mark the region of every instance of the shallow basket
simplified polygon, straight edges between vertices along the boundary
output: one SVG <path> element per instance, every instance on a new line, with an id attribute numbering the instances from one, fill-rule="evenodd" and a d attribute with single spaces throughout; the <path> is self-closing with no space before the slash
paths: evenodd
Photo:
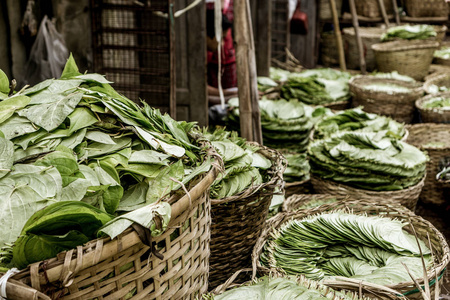
<path id="1" fill-rule="evenodd" d="M 413 225 L 418 237 L 428 245 L 428 234 L 431 243 L 436 261 L 436 265 L 432 269 L 428 271 L 428 282 L 430 282 L 430 288 L 433 293 L 435 287 L 434 282 L 435 274 L 440 275 L 439 283 L 443 283 L 443 278 L 442 274 L 450 259 L 449 248 L 445 238 L 431 223 L 416 215 L 412 212 L 399 205 L 392 205 L 373 201 L 359 200 L 344 200 L 336 202 L 322 205 L 312 209 L 307 209 L 290 212 L 281 213 L 268 220 L 255 246 L 252 256 L 254 266 L 260 274 L 284 274 L 283 270 L 262 266 L 259 259 L 265 244 L 270 237 L 273 228 L 279 228 L 288 221 L 294 219 L 301 219 L 316 214 L 338 210 L 350 210 L 358 214 L 379 215 L 403 221 Z M 348 290 L 357 291 L 361 290 L 365 295 L 369 295 L 378 299 L 392 299 L 392 289 L 407 296 L 410 299 L 423 299 L 420 293 L 415 287 L 412 281 L 400 283 L 395 285 L 381 286 L 375 287 L 371 284 L 366 284 L 359 280 L 355 280 L 342 278 L 339 280 L 330 280 L 324 281 L 324 284 L 333 288 L 340 288 Z M 411 233 L 409 225 L 404 228 Z M 419 283 L 423 285 L 423 279 L 418 279 Z"/>
<path id="2" fill-rule="evenodd" d="M 427 176 L 420 198 L 423 202 L 440 205 L 445 203 L 445 199 L 444 190 L 442 184 L 436 180 L 436 175 L 440 170 L 439 166 L 441 158 L 450 157 L 450 124 L 444 124 L 424 123 L 420 124 L 408 125 L 409 135 L 407 142 L 417 147 L 422 150 L 427 152 L 429 159 L 427 163 Z M 431 145 L 427 145 L 431 143 L 444 143 L 443 147 L 438 147 Z"/>
<path id="3" fill-rule="evenodd" d="M 334 181 L 328 180 L 312 175 L 311 180 L 314 189 L 317 193 L 324 194 L 328 194 L 345 197 L 349 197 L 353 199 L 357 199 L 376 202 L 379 203 L 396 204 L 400 204 L 412 211 L 414 211 L 425 181 L 425 178 L 416 184 L 405 189 L 392 191 L 378 191 L 366 190 L 353 187 L 340 183 Z"/>
<path id="4" fill-rule="evenodd" d="M 422 80 L 427 74 L 432 61 L 434 52 L 439 46 L 439 42 L 430 40 L 411 41 L 405 40 L 397 41 L 375 44 L 371 47 L 375 54 L 378 71 L 383 72 L 389 72 L 396 71 L 401 74 L 410 76 L 417 80 Z"/>
<path id="5" fill-rule="evenodd" d="M 172 217 L 167 229 L 161 236 L 149 238 L 150 232 L 142 227 L 134 226 L 112 240 L 108 238 L 94 240 L 76 249 L 60 253 L 57 257 L 35 263 L 11 277 L 6 286 L 8 299 L 128 299 L 194 299 L 207 291 L 208 283 L 210 226 L 211 218 L 210 211 L 209 190 L 218 173 L 214 166 L 206 175 L 202 175 L 192 181 L 187 187 L 189 194 L 178 191 L 169 199 L 172 209 Z M 128 295 L 132 290 L 136 292 L 132 297 Z"/>
<path id="6" fill-rule="evenodd" d="M 411 123 L 414 117 L 415 105 L 415 100 L 423 95 L 423 90 L 421 84 L 414 82 L 407 82 L 394 79 L 376 78 L 372 76 L 359 76 L 352 78 L 349 82 L 349 88 L 354 97 L 352 103 L 353 107 L 363 106 L 365 112 L 374 113 L 390 117 L 398 122 Z M 366 89 L 365 85 L 373 83 L 392 84 L 404 87 L 409 88 L 410 92 L 386 92 Z"/>
<path id="7" fill-rule="evenodd" d="M 378 1 L 376 0 L 365 0 L 363 1 L 355 1 L 357 15 L 358 15 L 370 18 L 378 18 L 382 16 Z M 395 11 L 393 11 L 392 1 L 390 0 L 383 0 L 385 9 L 387 14 L 391 14 Z"/>
<path id="8" fill-rule="evenodd" d="M 426 96 L 416 100 L 415 105 L 419 113 L 420 118 L 421 122 L 426 123 L 450 123 L 450 110 L 445 110 L 438 108 L 424 108 L 423 105 L 429 100 L 433 98 L 439 97 L 443 97 L 450 98 L 450 91 L 448 92 L 444 92 Z"/>
<path id="9" fill-rule="evenodd" d="M 447 4 L 445 0 L 405 0 L 404 3 L 408 16 L 413 17 L 448 17 L 449 12 Z"/>
<path id="10" fill-rule="evenodd" d="M 450 73 L 444 73 L 440 74 L 437 74 L 433 76 L 426 80 L 423 86 L 424 90 L 427 94 L 435 94 L 436 92 L 437 91 L 433 90 L 434 86 L 441 87 L 449 88 L 450 90 Z"/>
<path id="11" fill-rule="evenodd" d="M 273 162 L 269 172 L 270 180 L 260 185 L 251 187 L 237 195 L 221 199 L 211 199 L 211 213 L 212 217 L 210 249 L 211 247 L 209 282 L 209 290 L 221 284 L 235 272 L 240 269 L 251 266 L 251 252 L 255 242 L 261 231 L 267 216 L 272 197 L 276 193 L 283 193 L 283 179 L 282 175 L 286 167 L 286 161 L 278 151 L 253 143 L 261 148 L 258 152 Z"/>

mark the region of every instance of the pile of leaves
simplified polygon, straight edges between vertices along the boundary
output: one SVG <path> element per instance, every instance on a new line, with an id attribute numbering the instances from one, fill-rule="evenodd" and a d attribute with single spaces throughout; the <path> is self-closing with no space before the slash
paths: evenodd
<path id="1" fill-rule="evenodd" d="M 304 103 L 312 105 L 322 105 L 337 102 L 346 101 L 351 98 L 348 82 L 351 77 L 349 73 L 331 69 L 314 69 L 296 73 L 291 73 L 288 78 L 288 79 L 281 87 L 281 96 L 285 99 L 297 99 Z"/>
<path id="2" fill-rule="evenodd" d="M 266 146 L 279 149 L 281 148 L 294 150 L 299 153 L 305 151 L 309 142 L 309 137 L 314 124 L 324 115 L 329 114 L 329 110 L 322 107 L 313 108 L 296 100 L 287 101 L 283 99 L 277 100 L 273 100 L 261 99 L 259 103 L 261 118 L 261 123 L 263 139 Z M 228 127 L 238 130 L 239 126 L 239 103 L 237 98 L 229 100 L 228 104 L 230 108 L 227 118 Z"/>
<path id="3" fill-rule="evenodd" d="M 387 30 L 381 37 L 381 41 L 385 42 L 386 41 L 392 40 L 397 38 L 401 39 L 412 40 L 421 40 L 433 37 L 436 37 L 436 32 L 433 27 L 434 26 L 429 25 L 425 25 L 404 25 L 392 27 Z"/>
<path id="4" fill-rule="evenodd" d="M 403 228 L 406 224 L 386 217 L 360 215 L 339 211 L 320 214 L 299 219 L 290 220 L 277 229 L 273 229 L 260 257 L 262 264 L 270 268 L 278 268 L 291 275 L 304 274 L 307 278 L 315 280 L 330 279 L 334 276 L 340 276 L 358 279 L 382 285 L 388 285 L 411 281 L 408 271 L 402 264 L 406 265 L 414 278 L 420 278 L 423 274 L 422 256 L 426 266 L 431 267 L 431 252 L 421 240 L 417 242 L 414 236 L 407 233 Z"/>
<path id="5" fill-rule="evenodd" d="M 287 182 L 298 182 L 302 181 L 309 180 L 310 176 L 310 168 L 306 153 L 285 153 L 283 154 L 286 159 L 288 164 L 286 169 L 283 175 L 283 179 Z"/>
<path id="6" fill-rule="evenodd" d="M 311 168 L 311 172 L 315 175 L 325 179 L 363 189 L 379 191 L 385 191 L 400 190 L 417 184 L 425 175 L 426 163 L 428 159 L 426 155 L 416 147 L 386 136 L 384 132 L 353 132 L 338 132 L 325 139 L 314 141 L 308 149 Z"/>
<path id="7" fill-rule="evenodd" d="M 442 97 L 434 97 L 422 103 L 423 108 L 428 109 L 429 109 L 450 110 L 450 98 Z"/>
<path id="8" fill-rule="evenodd" d="M 390 136 L 397 139 L 401 139 L 406 133 L 404 125 L 388 117 L 382 116 L 376 114 L 364 112 L 361 107 L 350 109 L 337 112 L 333 115 L 325 117 L 315 125 L 314 138 L 326 138 L 337 132 L 344 131 L 373 132 L 385 132 L 387 136 Z"/>
<path id="9" fill-rule="evenodd" d="M 178 122 L 145 104 L 140 106 L 116 92 L 105 78 L 98 74 L 81 74 L 71 56 L 68 61 L 60 79 L 50 79 L 16 92 L 10 91 L 7 77 L 1 72 L 0 81 L 0 205 L 2 212 L 0 218 L 4 234 L 0 237 L 0 247 L 5 246 L 1 262 L 9 268 L 11 259 L 20 267 L 35 260 L 52 257 L 55 252 L 72 248 L 76 244 L 93 238 L 99 231 L 114 238 L 135 222 L 152 229 L 152 235 L 156 236 L 164 231 L 170 218 L 170 205 L 164 200 L 193 178 L 211 169 L 211 160 L 193 132 L 194 123 Z M 80 209 L 77 204 L 56 206 L 49 214 L 44 208 L 52 204 L 59 204 L 66 201 L 79 202 L 89 217 L 78 219 L 79 225 L 69 226 L 70 220 L 77 218 Z M 35 242 L 33 235 L 39 235 L 40 243 L 47 238 L 46 246 L 34 249 Z M 99 220 L 95 230 L 89 227 L 89 232 L 84 231 L 93 218 Z M 152 220 L 157 216 L 160 220 L 158 227 Z M 20 236 L 19 240 L 11 250 L 10 245 Z M 36 228 L 36 220 L 46 225 Z M 61 244 L 61 235 L 66 240 Z"/>
<path id="10" fill-rule="evenodd" d="M 223 160 L 225 169 L 224 172 L 220 173 L 217 178 L 211 186 L 210 195 L 211 199 L 221 199 L 236 195 L 252 186 L 256 186 L 261 184 L 270 180 L 270 176 L 267 171 L 272 167 L 273 162 L 258 151 L 262 148 L 258 145 L 253 143 L 247 143 L 246 140 L 238 136 L 237 132 L 232 132 L 217 128 L 214 132 L 210 133 L 205 129 L 203 134 L 211 141 L 211 143 Z"/>
<path id="11" fill-rule="evenodd" d="M 409 76 L 400 74 L 396 71 L 393 71 L 389 73 L 378 72 L 374 72 L 374 73 L 370 75 L 376 78 L 394 79 L 409 82 L 415 82 L 415 79 Z"/>
<path id="12" fill-rule="evenodd" d="M 435 51 L 434 53 L 434 57 L 437 58 L 446 59 L 450 59 L 450 47 L 443 47 L 440 49 Z"/>
<path id="13" fill-rule="evenodd" d="M 258 89 L 261 92 L 265 92 L 278 86 L 278 83 L 276 82 L 272 79 L 268 77 L 259 76 L 257 79 Z"/>
<path id="14" fill-rule="evenodd" d="M 287 81 L 291 73 L 291 72 L 288 71 L 283 69 L 272 67 L 270 69 L 270 78 L 277 82 L 281 82 L 280 83 Z"/>

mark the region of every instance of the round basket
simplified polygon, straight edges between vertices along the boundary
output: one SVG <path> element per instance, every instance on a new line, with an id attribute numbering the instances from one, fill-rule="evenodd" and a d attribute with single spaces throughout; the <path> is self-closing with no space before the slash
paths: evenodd
<path id="1" fill-rule="evenodd" d="M 372 76 L 358 76 L 351 79 L 349 82 L 350 91 L 354 95 L 352 103 L 353 107 L 363 106 L 366 112 L 388 116 L 399 122 L 410 123 L 412 122 L 414 116 L 415 106 L 414 101 L 423 95 L 423 91 L 421 85 L 415 82 L 407 82 L 395 79 L 375 78 Z M 374 84 L 372 83 L 387 84 L 393 84 L 410 89 L 410 92 L 397 92 L 393 91 L 389 92 L 370 90 L 365 87 L 368 84 Z"/>
<path id="2" fill-rule="evenodd" d="M 314 189 L 317 193 L 324 194 L 328 194 L 345 197 L 350 197 L 350 198 L 389 204 L 400 204 L 413 211 L 414 211 L 425 181 L 425 178 L 415 185 L 402 190 L 388 191 L 376 191 L 360 189 L 343 184 L 321 178 L 313 175 L 311 177 L 311 181 Z"/>
<path id="3" fill-rule="evenodd" d="M 362 41 L 366 66 L 367 71 L 375 70 L 376 66 L 375 56 L 371 46 L 380 42 L 381 35 L 387 30 L 382 28 L 370 27 L 361 27 L 359 30 L 359 35 Z M 345 50 L 347 68 L 352 69 L 359 69 L 360 63 L 359 52 L 355 37 L 355 31 L 354 27 L 343 28 L 343 36 L 346 52 Z"/>
<path id="4" fill-rule="evenodd" d="M 424 90 L 427 94 L 435 94 L 440 92 L 439 89 L 440 87 L 449 88 L 450 90 L 450 73 L 441 73 L 443 74 L 438 74 L 434 76 L 433 76 L 426 80 L 423 86 Z"/>
<path id="5" fill-rule="evenodd" d="M 168 201 L 172 206 L 171 218 L 168 228 L 161 236 L 153 237 L 148 229 L 134 225 L 114 239 L 104 238 L 91 241 L 85 245 L 69 251 L 60 253 L 57 257 L 35 263 L 11 277 L 6 286 L 8 299 L 37 299 L 34 295 L 41 295 L 41 299 L 180 299 L 193 299 L 206 292 L 208 286 L 210 225 L 211 221 L 209 194 L 210 187 L 219 172 L 214 166 L 208 173 L 199 176 L 190 182 L 187 187 L 189 194 L 177 190 Z"/>
<path id="6" fill-rule="evenodd" d="M 420 198 L 423 202 L 440 205 L 445 203 L 445 199 L 444 190 L 442 184 L 436 180 L 436 175 L 440 170 L 439 166 L 441 158 L 450 157 L 450 124 L 444 124 L 424 123 L 420 124 L 408 125 L 408 129 L 410 133 L 406 142 L 417 147 L 424 151 L 426 151 L 429 157 L 429 161 L 427 163 L 427 176 Z M 439 147 L 431 143 L 440 143 Z"/>
<path id="7" fill-rule="evenodd" d="M 378 18 L 382 16 L 380 11 L 379 4 L 377 0 L 367 0 L 363 1 L 355 1 L 357 15 L 364 16 L 370 18 Z M 383 0 L 385 9 L 387 14 L 391 14 L 393 13 L 393 9 L 392 2 L 389 0 Z"/>
<path id="8" fill-rule="evenodd" d="M 408 16 L 413 17 L 448 17 L 449 12 L 447 4 L 445 0 L 405 0 L 404 3 Z"/>
<path id="9" fill-rule="evenodd" d="M 318 201 L 326 203 L 330 203 L 342 200 L 346 200 L 350 198 L 347 196 L 337 196 L 329 194 L 296 194 L 298 195 L 293 195 L 287 198 L 284 202 L 282 208 L 282 212 L 289 212 L 293 211 L 298 210 L 314 201 Z"/>
<path id="10" fill-rule="evenodd" d="M 442 43 L 446 35 L 446 34 L 448 27 L 445 25 L 433 25 L 434 29 L 436 33 L 436 41 L 439 41 L 437 42 Z"/>
<path id="11" fill-rule="evenodd" d="M 251 266 L 251 252 L 255 242 L 261 231 L 267 216 L 272 197 L 276 193 L 283 193 L 283 173 L 286 167 L 286 162 L 284 158 L 278 151 L 256 144 L 261 148 L 258 152 L 272 161 L 272 166 L 269 172 L 271 177 L 270 180 L 260 185 L 251 187 L 237 195 L 221 199 L 211 199 L 211 213 L 212 217 L 210 249 L 211 248 L 209 280 L 209 290 L 221 284 L 235 272 L 240 269 Z"/>
<path id="12" fill-rule="evenodd" d="M 439 43 L 436 41 L 427 40 L 413 41 L 404 40 L 400 41 L 397 41 L 375 44 L 371 46 L 374 53 L 379 72 L 387 72 L 398 71 L 398 73 L 410 76 L 417 80 L 422 80 L 427 74 L 433 58 L 434 51 L 439 47 Z"/>
<path id="13" fill-rule="evenodd" d="M 320 0 L 319 5 L 319 13 L 318 13 L 320 21 L 321 20 L 325 20 L 332 19 L 332 12 L 330 6 L 330 2 L 327 0 Z M 337 0 L 336 2 L 335 0 L 336 9 L 338 18 L 341 17 L 341 10 L 343 2 L 343 0 Z"/>
<path id="14" fill-rule="evenodd" d="M 433 279 L 435 278 L 436 274 L 441 275 L 450 259 L 449 248 L 445 238 L 431 223 L 418 216 L 401 206 L 362 200 L 344 200 L 336 202 L 322 205 L 313 209 L 307 209 L 290 212 L 281 213 L 268 220 L 265 227 L 257 241 L 252 255 L 253 263 L 259 273 L 266 274 L 284 274 L 283 270 L 274 268 L 270 269 L 261 265 L 259 258 L 265 244 L 270 237 L 273 228 L 279 228 L 288 221 L 294 219 L 301 219 L 316 214 L 338 210 L 350 210 L 358 214 L 379 215 L 403 221 L 413 225 L 418 237 L 428 245 L 428 235 L 434 252 L 436 264 L 432 269 L 428 271 L 428 282 L 430 282 L 430 289 L 433 291 L 435 287 Z M 324 281 L 325 284 L 333 288 L 344 288 L 350 290 L 357 291 L 361 290 L 371 296 L 380 299 L 392 298 L 393 290 L 405 295 L 410 299 L 422 299 L 421 294 L 415 287 L 413 282 L 405 282 L 393 285 L 375 287 L 371 284 L 367 284 L 359 280 L 343 279 L 334 281 L 330 280 Z M 423 279 L 418 279 L 419 283 L 423 285 Z M 440 284 L 444 277 L 440 276 Z M 409 225 L 404 229 L 409 230 Z"/>
<path id="15" fill-rule="evenodd" d="M 444 92 L 436 94 L 432 95 L 429 95 L 416 100 L 415 105 L 420 114 L 420 118 L 421 122 L 426 123 L 450 123 L 450 109 L 446 110 L 441 109 L 437 108 L 423 108 L 424 103 L 425 103 L 431 99 L 438 97 L 450 98 L 450 92 Z"/>

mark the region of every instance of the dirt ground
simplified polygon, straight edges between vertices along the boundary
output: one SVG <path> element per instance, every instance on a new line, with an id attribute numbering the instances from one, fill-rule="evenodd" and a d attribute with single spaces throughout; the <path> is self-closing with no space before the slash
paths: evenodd
<path id="1" fill-rule="evenodd" d="M 448 243 L 450 243 L 450 207 L 440 207 L 433 205 L 429 204 L 425 204 L 419 201 L 415 213 L 421 216 L 425 219 L 431 222 L 439 231 L 443 233 L 446 238 Z M 444 277 L 443 286 L 441 286 L 441 295 L 440 299 L 450 299 L 450 272 L 447 267 L 446 273 Z"/>

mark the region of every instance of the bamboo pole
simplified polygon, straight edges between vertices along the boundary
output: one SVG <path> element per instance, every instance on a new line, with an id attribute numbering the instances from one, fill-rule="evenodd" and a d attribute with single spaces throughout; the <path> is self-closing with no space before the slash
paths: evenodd
<path id="1" fill-rule="evenodd" d="M 383 19 L 385 24 L 388 29 L 389 26 L 389 21 L 384 4 L 384 0 L 378 0 L 379 7 L 382 14 Z"/>
<path id="2" fill-rule="evenodd" d="M 392 0 L 392 5 L 394 10 L 394 14 L 396 23 L 396 25 L 400 25 L 400 19 L 397 5 L 397 1 L 396 0 Z"/>
<path id="3" fill-rule="evenodd" d="M 337 43 L 339 58 L 340 67 L 342 71 L 346 71 L 346 66 L 344 53 L 344 49 L 342 39 L 337 11 L 335 0 L 329 0 L 330 5 L 333 19 L 334 29 Z"/>
<path id="4" fill-rule="evenodd" d="M 366 62 L 365 62 L 363 46 L 361 37 L 359 34 L 359 25 L 357 13 L 356 11 L 355 0 L 349 0 L 350 8 L 352 17 L 352 21 L 355 32 L 355 36 L 358 47 L 359 56 L 360 60 L 360 66 L 361 72 L 362 74 L 366 74 Z"/>

